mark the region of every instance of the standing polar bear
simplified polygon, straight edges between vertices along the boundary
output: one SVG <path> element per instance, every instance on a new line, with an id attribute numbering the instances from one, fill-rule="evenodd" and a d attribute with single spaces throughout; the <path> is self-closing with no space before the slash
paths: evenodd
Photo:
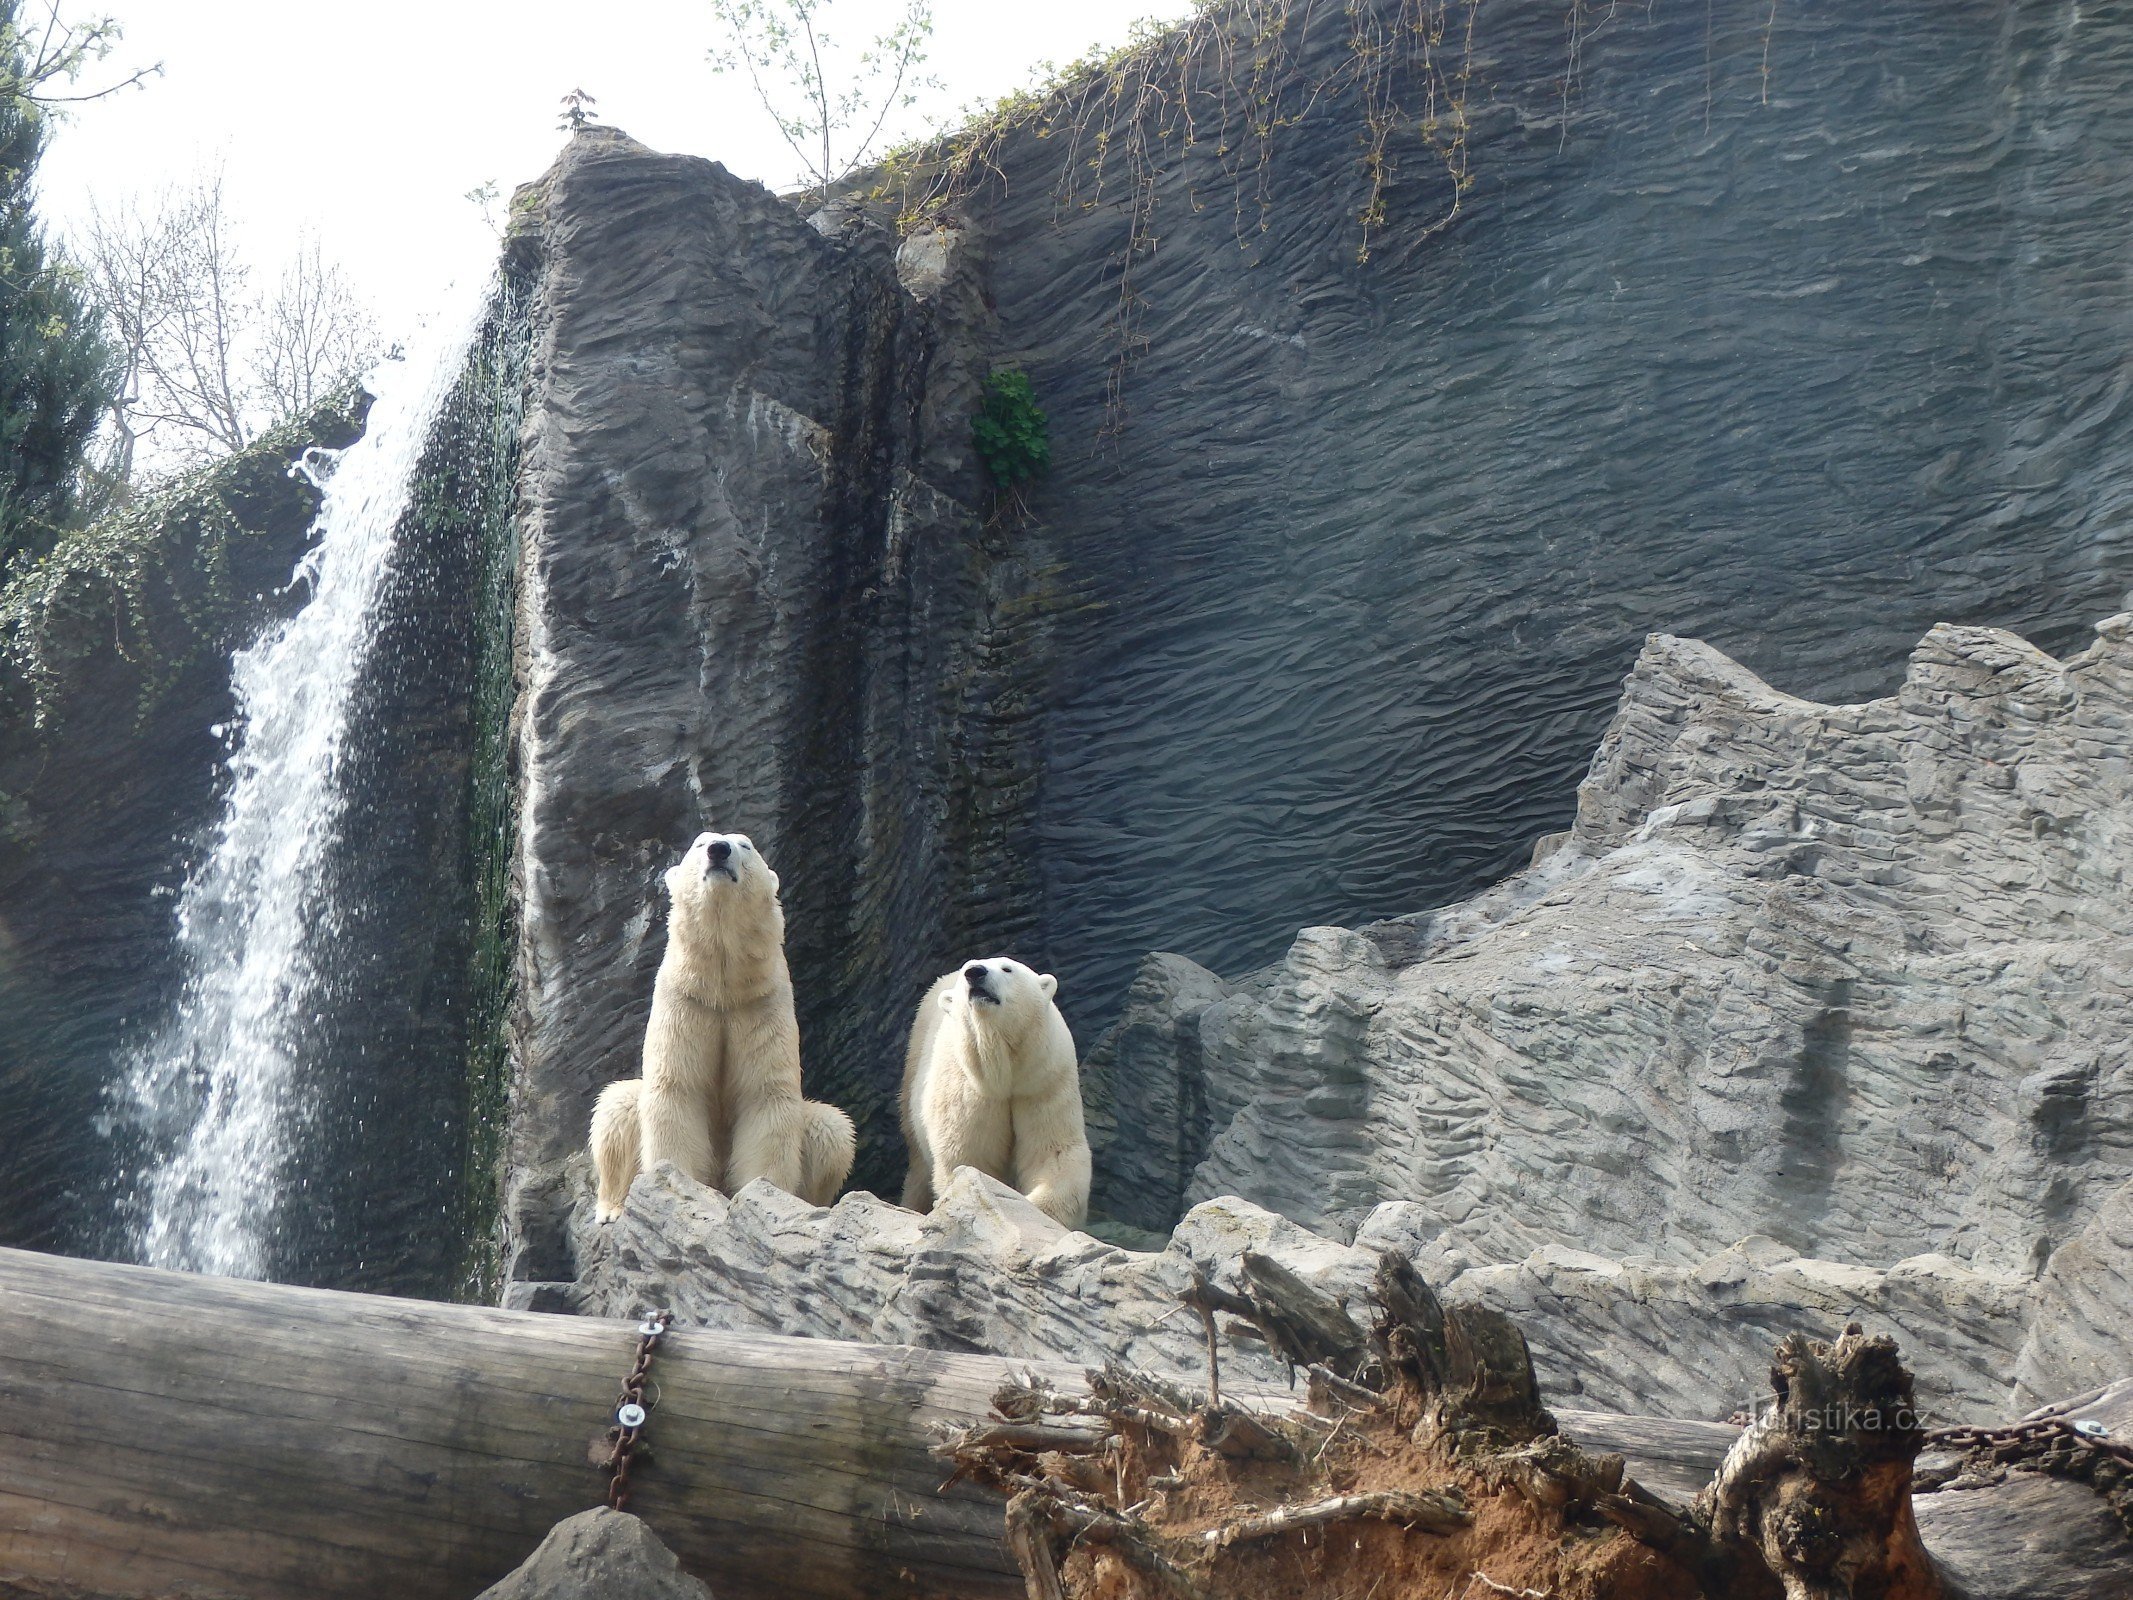
<path id="1" fill-rule="evenodd" d="M 600 1094 L 592 1117 L 591 1142 L 598 1178 L 598 1216 L 604 1223 L 620 1216 L 630 1184 L 641 1169 L 667 1159 L 697 1181 L 731 1194 L 758 1177 L 820 1206 L 833 1200 L 851 1165 L 855 1147 L 854 1125 L 840 1109 L 802 1099 L 798 1027 L 783 944 L 784 924 L 777 877 L 746 836 L 704 833 L 665 877 L 670 900 L 667 943 L 655 983 L 640 1078 L 612 1083 Z"/>
<path id="2" fill-rule="evenodd" d="M 941 977 L 931 986 L 919 1008 L 907 1047 L 901 1114 L 911 1158 L 902 1203 L 912 1210 L 928 1211 L 958 1166 L 970 1166 L 1012 1185 L 1053 1218 L 1071 1229 L 1084 1222 L 1091 1174 L 1074 1041 L 1053 999 L 1057 980 L 1011 959 L 988 958 Z"/>

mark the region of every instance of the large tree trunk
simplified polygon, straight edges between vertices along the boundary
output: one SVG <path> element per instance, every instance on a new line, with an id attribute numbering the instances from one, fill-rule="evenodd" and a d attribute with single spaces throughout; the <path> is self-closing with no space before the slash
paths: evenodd
<path id="1" fill-rule="evenodd" d="M 523 1560 L 556 1520 L 604 1500 L 608 1475 L 590 1463 L 637 1349 L 634 1325 L 216 1279 L 0 1250 L 0 1593 L 465 1600 Z M 722 1599 L 1019 1593 L 996 1497 L 965 1488 L 937 1493 L 945 1471 L 927 1455 L 933 1421 L 978 1419 L 1008 1366 L 1004 1359 L 795 1339 L 678 1331 L 665 1339 L 650 1368 L 653 1409 L 629 1505 Z"/>
<path id="2" fill-rule="evenodd" d="M 555 1522 L 604 1499 L 608 1476 L 591 1462 L 637 1348 L 634 1325 L 214 1279 L 0 1250 L 0 1595 L 466 1600 L 526 1557 Z M 967 1487 L 938 1492 L 946 1467 L 929 1456 L 934 1424 L 980 1421 L 1010 1364 L 1003 1358 L 703 1331 L 668 1334 L 651 1366 L 648 1455 L 633 1474 L 631 1507 L 721 1599 L 1021 1594 L 997 1496 Z M 2133 1558 L 2106 1500 L 2087 1484 L 2017 1472 L 1998 1485 L 1924 1495 L 1917 1504 L 1925 1545 L 1967 1594 L 1999 1600 L 2121 1600 Z M 1560 1418 L 1588 1448 L 1623 1451 L 1635 1478 L 1684 1506 L 1740 1438 L 1727 1426 L 1571 1413 Z M 2083 1398 L 2069 1413 L 2133 1436 L 2133 1383 Z M 1038 1370 L 1054 1389 L 1086 1392 L 1080 1373 Z"/>

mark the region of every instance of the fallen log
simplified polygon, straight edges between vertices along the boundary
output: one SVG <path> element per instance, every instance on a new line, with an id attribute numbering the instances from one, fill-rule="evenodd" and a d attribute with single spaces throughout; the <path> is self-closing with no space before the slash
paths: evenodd
<path id="1" fill-rule="evenodd" d="M 637 1346 L 634 1325 L 212 1279 L 0 1250 L 0 1596 L 391 1596 L 395 1600 L 465 1600 L 524 1560 L 559 1519 L 602 1501 L 612 1408 Z M 938 1493 L 946 1469 L 929 1455 L 937 1422 L 979 1429 L 978 1443 L 1082 1456 L 1093 1444 L 1079 1418 L 1033 1410 L 981 1430 L 1009 1363 L 1003 1358 L 684 1330 L 667 1334 L 649 1372 L 652 1412 L 633 1477 L 631 1507 L 719 1596 L 1010 1595 L 1024 1591 L 998 1496 L 968 1483 Z M 2125 1600 L 2133 1591 L 2133 1548 L 2106 1498 L 2087 1483 L 2020 1470 L 1964 1477 L 1915 1500 L 1924 1545 L 1965 1594 L 1997 1600 Z M 1558 1412 L 1580 1444 L 1628 1457 L 1627 1494 L 1656 1490 L 1682 1514 L 1740 1436 L 1726 1425 Z M 2071 1401 L 2064 1416 L 2133 1438 L 2133 1381 Z M 1012 1366 L 1058 1397 L 1089 1397 L 1084 1373 Z M 1194 1411 L 1192 1400 L 1151 1387 L 1138 1412 Z M 1026 1506 L 1020 1544 L 1042 1542 Z"/>
<path id="2" fill-rule="evenodd" d="M 606 1429 L 638 1342 L 633 1324 L 267 1285 L 0 1250 L 0 1593 L 466 1600 L 520 1563 L 559 1519 L 604 1501 Z M 928 1453 L 934 1423 L 979 1420 L 1008 1368 L 1004 1359 L 811 1340 L 681 1331 L 666 1335 L 649 1370 L 651 1412 L 630 1482 L 630 1506 L 720 1598 L 1020 1594 L 997 1497 L 963 1485 L 939 1494 L 943 1471 Z"/>

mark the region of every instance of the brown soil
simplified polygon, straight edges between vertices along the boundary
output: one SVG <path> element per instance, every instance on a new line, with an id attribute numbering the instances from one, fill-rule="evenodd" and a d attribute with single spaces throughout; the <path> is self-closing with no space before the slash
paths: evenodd
<path id="1" fill-rule="evenodd" d="M 1691 1600 L 1702 1592 L 1688 1573 L 1616 1530 L 1543 1505 L 1503 1475 L 1455 1460 L 1440 1442 L 1415 1439 L 1409 1423 L 1390 1414 L 1354 1412 L 1300 1464 L 1235 1460 L 1201 1446 L 1127 1425 L 1106 1457 L 1045 1455 L 1042 1475 L 1072 1485 L 1113 1509 L 1132 1508 L 1157 1547 L 1188 1577 L 1190 1588 L 1159 1575 L 1114 1542 L 1076 1541 L 1059 1565 L 1068 1600 L 1185 1600 L 1194 1588 L 1206 1600 L 1472 1600 L 1505 1593 L 1554 1600 Z M 1257 1512 L 1382 1490 L 1451 1490 L 1463 1497 L 1472 1525 L 1444 1534 L 1360 1517 L 1214 1547 L 1206 1536 Z"/>

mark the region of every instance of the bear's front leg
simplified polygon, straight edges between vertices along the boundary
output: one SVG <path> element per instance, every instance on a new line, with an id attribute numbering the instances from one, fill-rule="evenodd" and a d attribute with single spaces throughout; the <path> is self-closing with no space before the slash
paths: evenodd
<path id="1" fill-rule="evenodd" d="M 802 1144 L 805 1131 L 803 1103 L 797 1098 L 762 1098 L 736 1111 L 727 1171 L 729 1194 L 736 1194 L 752 1180 L 762 1178 L 788 1193 L 802 1196 Z"/>
<path id="2" fill-rule="evenodd" d="M 673 1086 L 645 1083 L 638 1096 L 642 1162 L 647 1170 L 663 1160 L 672 1162 L 690 1178 L 711 1188 L 719 1185 L 715 1148 L 701 1091 L 686 1092 Z"/>
<path id="3" fill-rule="evenodd" d="M 1080 1228 L 1085 1221 L 1092 1168 L 1091 1154 L 1086 1139 L 1077 1082 L 1071 1081 L 1050 1095 L 1017 1098 L 1014 1104 L 1014 1172 L 1011 1182 L 1037 1207 L 1067 1228 Z"/>

